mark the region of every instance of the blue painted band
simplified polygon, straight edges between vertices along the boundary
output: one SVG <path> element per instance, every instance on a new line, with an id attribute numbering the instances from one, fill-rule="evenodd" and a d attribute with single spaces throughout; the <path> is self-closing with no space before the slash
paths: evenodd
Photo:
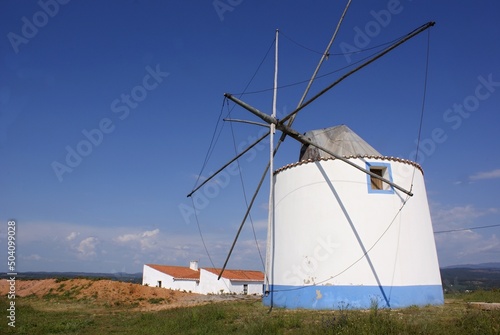
<path id="1" fill-rule="evenodd" d="M 264 295 L 263 300 L 264 305 L 278 307 L 294 309 L 300 308 L 307 309 L 368 309 L 372 307 L 376 304 L 380 308 L 400 308 L 412 306 L 439 305 L 444 303 L 443 289 L 441 285 L 396 286 L 389 287 L 369 286 L 296 286 L 274 285 L 270 287 L 271 291 L 268 295 Z"/>

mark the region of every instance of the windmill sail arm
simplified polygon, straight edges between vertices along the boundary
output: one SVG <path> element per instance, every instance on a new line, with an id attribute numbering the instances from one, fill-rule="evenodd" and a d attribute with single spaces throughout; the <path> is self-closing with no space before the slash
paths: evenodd
<path id="1" fill-rule="evenodd" d="M 252 144 L 231 160 L 220 168 L 197 187 L 190 192 L 186 197 L 190 197 L 198 190 L 209 181 L 222 171 L 228 166 L 232 163 L 238 159 L 250 150 L 256 145 L 259 143 L 269 135 L 269 132 L 267 132 L 258 139 Z"/>
<path id="2" fill-rule="evenodd" d="M 300 111 L 329 90 L 345 79 L 359 70 L 365 67 L 380 58 L 408 40 L 436 24 L 432 21 L 427 23 L 416 29 L 412 32 L 374 57 L 352 70 L 348 72 L 331 84 L 318 93 L 307 101 L 302 104 L 289 114 L 282 119 L 282 122 L 287 122 L 285 121 L 292 119 Z"/>
<path id="3" fill-rule="evenodd" d="M 363 172 L 390 185 L 395 188 L 408 195 L 413 197 L 413 193 L 390 181 L 368 170 L 363 168 L 343 157 L 313 142 L 306 137 L 290 127 L 283 123 L 285 121 L 279 121 L 275 118 L 266 114 L 231 95 L 226 93 L 225 96 L 237 104 L 246 109 L 266 122 L 275 124 L 277 129 L 289 136 L 304 144 L 310 145 L 315 147 L 346 163 Z"/>
<path id="4" fill-rule="evenodd" d="M 239 99 L 235 97 L 229 93 L 224 93 L 224 96 L 242 107 L 249 111 L 253 114 L 257 116 L 269 124 L 273 124 L 277 125 L 278 124 L 278 120 L 274 117 L 266 114 L 255 108 L 251 106 Z"/>
<path id="5" fill-rule="evenodd" d="M 223 121 L 231 122 L 242 123 L 248 124 L 255 125 L 263 127 L 269 128 L 269 125 L 257 122 L 245 120 L 237 119 L 232 119 L 224 118 Z"/>

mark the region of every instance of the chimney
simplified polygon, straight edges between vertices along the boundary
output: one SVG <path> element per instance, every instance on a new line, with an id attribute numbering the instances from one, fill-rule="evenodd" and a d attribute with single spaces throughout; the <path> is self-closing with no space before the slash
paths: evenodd
<path id="1" fill-rule="evenodd" d="M 190 265 L 189 268 L 193 270 L 198 271 L 198 261 L 190 261 Z"/>

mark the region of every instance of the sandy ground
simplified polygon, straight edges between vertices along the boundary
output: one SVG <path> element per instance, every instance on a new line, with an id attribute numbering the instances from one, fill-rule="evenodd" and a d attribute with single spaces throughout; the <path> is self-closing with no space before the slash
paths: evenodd
<path id="1" fill-rule="evenodd" d="M 145 286 L 138 284 L 107 280 L 71 279 L 57 282 L 55 279 L 45 279 L 41 280 L 17 280 L 15 284 L 15 292 L 17 297 L 24 297 L 32 295 L 39 297 L 50 295 L 54 295 L 77 300 L 88 300 L 100 304 L 108 306 L 130 306 L 142 310 L 156 310 L 197 305 L 215 302 L 244 299 L 244 300 L 251 299 L 256 300 L 260 298 L 255 296 L 223 295 L 204 295 L 171 290 L 163 288 L 151 287 Z M 7 280 L 0 280 L 0 295 L 6 295 L 9 291 L 9 284 Z"/>

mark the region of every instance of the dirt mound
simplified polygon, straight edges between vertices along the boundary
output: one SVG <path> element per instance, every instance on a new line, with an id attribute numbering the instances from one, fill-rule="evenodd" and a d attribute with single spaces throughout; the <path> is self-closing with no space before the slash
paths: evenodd
<path id="1" fill-rule="evenodd" d="M 65 280 L 47 279 L 41 280 L 16 280 L 16 295 L 20 297 L 24 297 L 33 295 L 38 297 L 59 299 L 86 300 L 109 306 L 128 306 L 146 310 L 152 310 L 197 305 L 220 299 L 215 296 L 208 296 L 171 290 L 162 288 L 144 286 L 139 284 L 122 282 L 110 280 L 72 279 Z M 0 280 L 0 295 L 6 295 L 9 291 L 9 284 L 7 280 Z"/>

